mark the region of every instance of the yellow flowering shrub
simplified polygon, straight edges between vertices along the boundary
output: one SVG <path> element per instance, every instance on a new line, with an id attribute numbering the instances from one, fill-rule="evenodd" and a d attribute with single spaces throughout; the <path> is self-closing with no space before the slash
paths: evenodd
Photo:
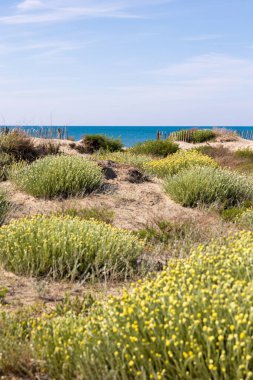
<path id="1" fill-rule="evenodd" d="M 170 379 L 233 380 L 253 378 L 253 314 L 252 310 L 253 298 L 253 232 L 241 232 L 236 235 L 228 238 L 221 243 L 214 242 L 207 247 L 200 245 L 187 260 L 172 260 L 167 269 L 154 279 L 135 285 L 131 291 L 125 291 L 121 297 L 113 297 L 106 303 L 93 308 L 87 316 L 70 312 L 64 316 L 52 315 L 35 320 L 32 324 L 30 343 L 36 358 L 50 378 L 94 380 L 109 379 Z"/>
<path id="2" fill-rule="evenodd" d="M 154 160 L 145 164 L 144 167 L 147 171 L 160 177 L 164 177 L 169 175 L 173 175 L 177 174 L 181 170 L 195 166 L 206 166 L 217 167 L 218 165 L 213 159 L 195 150 L 180 150 L 174 154 L 163 159 L 159 160 Z"/>
<path id="3" fill-rule="evenodd" d="M 6 269 L 19 274 L 42 276 L 48 275 L 54 278 L 68 278 L 72 280 L 78 278 L 82 278 L 92 272 L 102 276 L 111 275 L 124 276 L 132 271 L 135 265 L 137 257 L 142 253 L 143 243 L 129 232 L 115 228 L 107 224 L 92 220 L 84 220 L 67 216 L 63 217 L 51 216 L 50 217 L 41 215 L 30 218 L 19 219 L 11 223 L 0 228 L 0 262 Z"/>
<path id="4" fill-rule="evenodd" d="M 66 197 L 70 195 L 84 194 L 98 188 L 101 185 L 103 177 L 102 172 L 96 163 L 81 157 L 61 156 L 48 156 L 34 162 L 30 165 L 22 163 L 14 165 L 10 173 L 10 177 L 20 189 L 36 197 L 49 198 L 60 196 Z"/>

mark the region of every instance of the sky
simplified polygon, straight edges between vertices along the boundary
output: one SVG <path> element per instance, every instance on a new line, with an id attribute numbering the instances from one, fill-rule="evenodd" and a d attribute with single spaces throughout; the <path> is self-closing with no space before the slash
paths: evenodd
<path id="1" fill-rule="evenodd" d="M 252 26 L 253 0 L 0 0 L 0 125 L 101 125 L 200 126 L 253 125 L 253 30 Z"/>

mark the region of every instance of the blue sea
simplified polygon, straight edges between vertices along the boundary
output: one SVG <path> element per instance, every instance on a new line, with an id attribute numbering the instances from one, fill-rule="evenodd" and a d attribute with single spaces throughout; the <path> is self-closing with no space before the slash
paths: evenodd
<path id="1" fill-rule="evenodd" d="M 56 126 L 52 127 L 39 127 L 35 126 L 33 127 L 21 127 L 28 131 L 31 135 L 36 136 L 36 133 L 40 130 L 54 130 L 54 136 L 51 137 L 56 137 L 56 132 L 58 128 L 61 128 L 68 137 L 72 137 L 76 141 L 80 140 L 84 136 L 88 134 L 102 134 L 111 137 L 116 138 L 120 138 L 125 146 L 128 147 L 132 146 L 137 143 L 152 139 L 156 139 L 157 130 L 161 132 L 161 137 L 164 138 L 168 137 L 172 132 L 184 129 L 198 128 L 199 129 L 225 128 L 229 130 L 236 131 L 244 138 L 253 139 L 253 127 L 236 126 L 230 127 L 231 126 L 213 127 L 209 126 L 199 127 L 184 126 L 176 127 L 172 126 L 164 127 L 157 126 L 153 127 L 147 126 L 140 126 L 136 127 L 132 126 L 78 126 L 60 127 Z"/>

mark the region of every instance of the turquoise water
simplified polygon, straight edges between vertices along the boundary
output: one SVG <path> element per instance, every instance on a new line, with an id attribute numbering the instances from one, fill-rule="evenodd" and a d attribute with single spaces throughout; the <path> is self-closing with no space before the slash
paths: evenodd
<path id="1" fill-rule="evenodd" d="M 189 129 L 194 128 L 190 126 L 172 127 L 174 126 L 162 127 L 158 126 L 154 127 L 145 126 L 141 127 L 140 126 L 136 127 L 130 126 L 131 127 L 123 126 L 71 126 L 66 128 L 69 137 L 73 137 L 76 141 L 81 139 L 84 135 L 89 134 L 103 134 L 112 137 L 121 139 L 124 145 L 128 147 L 140 142 L 147 140 L 156 138 L 156 134 L 158 130 L 163 133 L 163 138 L 167 137 L 171 133 L 178 130 L 183 129 Z M 231 130 L 236 131 L 245 138 L 253 139 L 253 127 L 233 127 L 225 126 L 224 128 Z M 25 129 L 33 130 L 35 133 L 40 127 L 35 127 L 22 127 Z M 197 127 L 204 129 L 211 129 L 214 127 L 206 126 L 204 127 Z M 59 127 L 55 126 L 54 128 L 55 130 Z M 43 127 L 43 129 L 49 128 L 51 127 Z"/>

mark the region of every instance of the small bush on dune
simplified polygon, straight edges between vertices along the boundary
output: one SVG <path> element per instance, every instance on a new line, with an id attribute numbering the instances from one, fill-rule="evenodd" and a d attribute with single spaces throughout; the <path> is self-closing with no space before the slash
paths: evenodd
<path id="1" fill-rule="evenodd" d="M 4 153 L 12 156 L 16 161 L 24 160 L 30 162 L 34 160 L 38 157 L 38 153 L 33 141 L 33 140 L 24 133 L 20 131 L 15 131 L 5 134 L 0 134 L 0 153 Z"/>
<path id="2" fill-rule="evenodd" d="M 226 380 L 251 379 L 253 370 L 252 351 L 252 342 L 253 326 L 252 322 L 253 240 L 253 233 L 244 232 L 225 240 L 222 245 L 214 243 L 207 247 L 199 246 L 187 260 L 172 260 L 169 264 L 168 269 L 153 280 L 146 281 L 127 292 L 120 297 L 114 297 L 100 307 L 93 308 L 86 317 L 71 312 L 62 317 L 52 315 L 48 318 L 40 319 L 32 324 L 30 345 L 45 373 L 51 378 L 92 380 L 109 379 L 199 379 L 204 380 L 215 379 Z"/>
<path id="3" fill-rule="evenodd" d="M 172 199 L 184 206 L 191 207 L 195 207 L 199 205 L 209 205 L 216 203 L 224 207 L 235 206 L 241 204 L 246 201 L 253 201 L 253 180 L 245 176 L 234 173 L 224 169 L 219 169 L 211 167 L 194 167 L 182 171 L 173 177 L 166 179 L 165 184 L 166 191 Z"/>
<path id="4" fill-rule="evenodd" d="M 215 161 L 207 156 L 200 153 L 195 150 L 184 151 L 182 150 L 164 159 L 151 161 L 144 165 L 144 167 L 147 171 L 157 175 L 160 177 L 165 177 L 165 176 L 177 174 L 181 170 L 195 166 L 209 166 L 216 167 L 219 165 Z"/>
<path id="5" fill-rule="evenodd" d="M 170 140 L 151 140 L 143 143 L 136 144 L 133 148 L 130 149 L 130 153 L 131 152 L 135 154 L 145 154 L 149 155 L 165 157 L 178 151 L 179 150 L 179 146 L 172 141 Z"/>
<path id="6" fill-rule="evenodd" d="M 3 181 L 7 180 L 9 171 L 11 166 L 14 161 L 13 157 L 10 155 L 6 153 L 0 153 L 0 182 Z"/>
<path id="7" fill-rule="evenodd" d="M 13 167 L 10 175 L 12 179 L 20 189 L 36 197 L 49 198 L 57 196 L 66 197 L 72 195 L 83 194 L 92 191 L 100 186 L 103 178 L 101 170 L 96 163 L 84 159 L 80 157 L 60 156 L 48 156 L 39 160 L 38 160 L 30 165 L 17 165 Z"/>
<path id="8" fill-rule="evenodd" d="M 93 153 L 102 150 L 110 152 L 113 152 L 122 150 L 123 146 L 123 145 L 119 139 L 115 139 L 102 135 L 87 135 L 83 138 L 82 142 L 85 146 L 87 153 Z"/>
<path id="9" fill-rule="evenodd" d="M 10 208 L 10 203 L 8 202 L 6 194 L 1 190 L 0 191 L 0 226 L 4 223 L 6 216 Z"/>
<path id="10" fill-rule="evenodd" d="M 81 220 L 80 218 L 62 217 L 53 216 L 49 217 L 43 216 L 36 216 L 29 219 L 20 219 L 5 226 L 0 229 L 0 261 L 6 269 L 18 274 L 38 276 L 50 276 L 56 279 L 65 278 L 73 279 L 83 278 L 90 273 L 103 276 L 108 275 L 124 276 L 131 273 L 136 264 L 136 260 L 141 253 L 143 248 L 143 243 L 135 237 L 129 232 L 117 229 L 107 224 L 94 221 Z"/>

